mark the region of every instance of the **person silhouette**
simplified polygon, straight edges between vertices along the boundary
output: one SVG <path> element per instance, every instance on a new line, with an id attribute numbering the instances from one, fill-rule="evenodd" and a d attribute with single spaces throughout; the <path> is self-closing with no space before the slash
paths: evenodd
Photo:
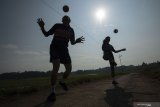
<path id="1" fill-rule="evenodd" d="M 103 58 L 104 60 L 108 60 L 110 64 L 111 71 L 111 75 L 113 80 L 112 79 L 112 84 L 118 84 L 117 80 L 116 82 L 115 79 L 115 67 L 117 64 L 115 61 L 114 56 L 112 52 L 116 53 L 127 50 L 124 48 L 119 50 L 115 50 L 113 46 L 110 44 L 109 45 L 110 39 L 110 38 L 108 35 L 103 41 L 102 47 L 103 53 Z"/>
<path id="2" fill-rule="evenodd" d="M 64 71 L 62 79 L 59 82 L 59 83 L 66 92 L 68 89 L 67 85 L 66 85 L 65 81 L 69 75 L 72 69 L 72 65 L 71 60 L 69 53 L 68 46 L 69 40 L 71 44 L 71 45 L 75 45 L 77 43 L 83 43 L 83 42 L 85 38 L 82 36 L 76 39 L 75 38 L 74 30 L 73 29 L 70 25 L 71 20 L 70 20 L 69 16 L 64 16 L 62 19 L 62 23 L 57 23 L 48 31 L 45 30 L 44 26 L 45 24 L 42 18 L 38 18 L 37 21 L 38 24 L 41 29 L 41 30 L 45 37 L 47 37 L 51 35 L 54 35 L 52 41 L 50 45 L 50 62 L 52 63 L 53 67 L 53 69 L 51 73 L 51 83 L 52 91 L 50 95 L 47 98 L 48 101 L 56 101 L 55 86 L 56 86 L 57 78 L 57 74 L 59 70 L 60 66 L 60 64 L 64 64 L 65 68 L 65 73 Z"/>

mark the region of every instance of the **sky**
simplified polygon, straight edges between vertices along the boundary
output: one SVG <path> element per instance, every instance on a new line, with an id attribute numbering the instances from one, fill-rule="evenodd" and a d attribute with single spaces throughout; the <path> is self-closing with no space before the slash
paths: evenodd
<path id="1" fill-rule="evenodd" d="M 0 73 L 9 72 L 39 71 L 45 71 L 52 70 L 52 66 L 49 62 L 49 48 L 53 35 L 48 37 L 44 37 L 37 23 L 37 18 L 42 18 L 45 23 L 45 29 L 48 30 L 56 23 L 61 23 L 61 20 L 64 15 L 68 15 L 71 19 L 71 27 L 74 29 L 76 38 L 83 36 L 85 37 L 85 41 L 83 44 L 69 45 L 69 50 L 72 61 L 73 71 L 79 70 L 96 69 L 109 66 L 108 62 L 103 60 L 102 57 L 103 53 L 101 48 L 103 39 L 107 36 L 112 37 L 110 42 L 116 50 L 123 48 L 128 49 L 124 52 L 114 54 L 116 62 L 120 67 L 120 61 L 119 56 L 122 55 L 121 59 L 123 65 L 140 65 L 144 62 L 148 63 L 155 62 L 160 60 L 160 33 L 159 35 L 160 27 L 160 0 L 0 0 L 0 43 Z M 105 18 L 101 22 L 95 18 L 95 13 L 99 8 L 103 8 L 105 11 Z M 70 9 L 68 13 L 64 13 L 62 9 L 63 5 L 68 5 Z M 64 67 L 62 64 L 59 72 L 64 72 Z M 116 27 L 119 31 L 116 35 L 113 31 Z"/>

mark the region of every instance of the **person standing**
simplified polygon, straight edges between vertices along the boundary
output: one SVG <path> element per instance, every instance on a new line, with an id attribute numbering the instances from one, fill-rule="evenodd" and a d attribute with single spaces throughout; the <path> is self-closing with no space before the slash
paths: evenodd
<path id="1" fill-rule="evenodd" d="M 112 84 L 118 84 L 118 83 L 115 79 L 115 66 L 117 65 L 115 61 L 114 56 L 112 52 L 116 53 L 127 50 L 124 48 L 119 50 L 115 50 L 113 46 L 110 44 L 109 45 L 110 39 L 110 38 L 108 35 L 103 41 L 102 47 L 103 53 L 103 59 L 109 61 L 111 70 L 111 74 L 112 78 L 113 79 Z"/>
<path id="2" fill-rule="evenodd" d="M 65 69 L 66 70 L 63 74 L 63 76 L 62 78 L 59 82 L 63 89 L 67 91 L 68 89 L 67 85 L 66 85 L 65 81 L 69 75 L 72 69 L 72 65 L 71 60 L 69 53 L 68 46 L 69 40 L 71 43 L 71 45 L 75 45 L 77 43 L 83 43 L 84 39 L 84 37 L 82 36 L 76 39 L 75 38 L 74 30 L 73 29 L 70 25 L 71 20 L 70 20 L 69 16 L 64 16 L 62 19 L 62 23 L 57 23 L 48 31 L 45 30 L 44 26 L 45 24 L 41 17 L 37 21 L 38 25 L 40 26 L 41 30 L 45 37 L 47 37 L 54 34 L 53 39 L 50 45 L 50 62 L 52 63 L 53 67 L 53 69 L 51 73 L 51 81 L 52 91 L 50 95 L 47 98 L 48 101 L 56 101 L 55 87 L 57 79 L 57 74 L 59 70 L 61 62 L 63 65 L 64 63 Z"/>

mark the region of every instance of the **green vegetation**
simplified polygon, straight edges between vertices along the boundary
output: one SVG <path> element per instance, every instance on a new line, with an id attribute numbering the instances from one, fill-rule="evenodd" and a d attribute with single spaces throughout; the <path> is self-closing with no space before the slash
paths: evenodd
<path id="1" fill-rule="evenodd" d="M 23 94 L 28 94 L 32 93 L 49 88 L 50 88 L 50 71 L 46 72 L 30 71 L 25 71 L 27 72 L 17 73 L 8 73 L 0 74 L 0 96 L 9 96 Z M 106 67 L 108 68 L 101 68 L 94 70 L 79 70 L 76 72 L 72 72 L 70 76 L 67 80 L 67 84 L 71 87 L 88 82 L 96 81 L 102 79 L 109 79 L 110 77 L 110 68 Z M 144 63 L 142 65 L 136 66 L 131 65 L 129 66 L 125 66 L 117 67 L 116 70 L 116 75 L 123 75 L 127 73 L 138 72 L 144 74 L 142 75 L 147 75 L 151 76 L 156 79 L 159 79 L 160 81 L 160 62 L 156 61 L 158 62 L 148 64 Z M 60 72 L 58 77 L 60 77 L 63 75 Z"/>
<path id="2" fill-rule="evenodd" d="M 33 93 L 31 92 L 36 92 L 40 89 L 42 89 L 48 86 L 49 86 L 49 78 L 47 77 L 43 77 L 45 78 L 37 78 L 25 79 L 21 79 L 15 80 L 17 79 L 13 80 L 15 79 L 11 80 L 0 80 L 0 96 L 9 95 L 24 94 Z"/>
<path id="3" fill-rule="evenodd" d="M 48 77 L 40 77 L 38 78 L 22 79 L 3 80 L 0 80 L 0 96 L 10 96 L 20 94 L 28 94 L 42 90 L 46 89 L 50 87 L 50 78 Z M 80 74 L 76 74 L 72 73 L 70 77 L 66 80 L 67 84 L 71 87 L 88 82 L 97 81 L 97 80 L 110 78 L 110 73 L 87 73 L 89 74 L 84 73 Z M 125 74 L 123 73 L 118 73 L 120 74 L 116 74 L 119 75 Z M 58 76 L 61 77 L 61 75 Z"/>

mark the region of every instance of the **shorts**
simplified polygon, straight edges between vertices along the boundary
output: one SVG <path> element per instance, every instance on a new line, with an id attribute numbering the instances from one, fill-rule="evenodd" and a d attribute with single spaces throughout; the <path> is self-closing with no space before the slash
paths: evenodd
<path id="1" fill-rule="evenodd" d="M 63 47 L 62 49 L 62 47 L 58 47 L 56 46 L 50 45 L 50 60 L 51 64 L 54 60 L 60 59 L 60 63 L 65 64 L 71 63 L 71 60 L 68 49 L 67 47 Z"/>
<path id="2" fill-rule="evenodd" d="M 103 59 L 106 60 L 114 60 L 114 57 L 112 52 L 104 52 L 103 55 Z"/>
<path id="3" fill-rule="evenodd" d="M 113 53 L 109 52 L 104 52 L 103 59 L 105 60 L 109 60 L 110 65 L 112 66 L 116 66 L 117 65 L 114 59 Z"/>

